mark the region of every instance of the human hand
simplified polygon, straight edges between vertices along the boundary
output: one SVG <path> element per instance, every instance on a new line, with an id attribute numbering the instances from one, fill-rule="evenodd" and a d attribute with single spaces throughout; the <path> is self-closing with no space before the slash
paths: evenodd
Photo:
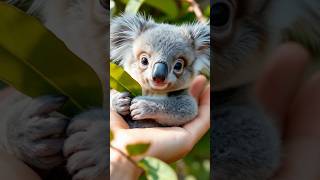
<path id="1" fill-rule="evenodd" d="M 282 132 L 284 157 L 281 166 L 273 179 L 292 180 L 306 179 L 311 180 L 320 178 L 320 172 L 318 168 L 320 164 L 320 77 L 320 72 L 316 72 L 310 79 L 306 80 L 304 75 L 310 60 L 309 53 L 299 45 L 291 42 L 280 47 L 271 58 L 271 62 L 258 82 L 256 90 L 258 97 L 265 108 L 277 121 L 281 132 Z"/>
<path id="2" fill-rule="evenodd" d="M 128 124 L 124 121 L 122 117 L 115 112 L 111 110 L 110 126 L 115 138 L 111 143 L 112 146 L 127 154 L 125 146 L 129 144 L 146 143 L 151 143 L 151 145 L 147 152 L 141 156 L 132 157 L 134 160 L 138 160 L 145 156 L 152 156 L 160 159 L 168 163 L 173 162 L 185 156 L 208 130 L 210 126 L 210 87 L 206 85 L 206 80 L 204 76 L 200 76 L 195 79 L 190 88 L 190 93 L 199 101 L 199 109 L 198 116 L 192 121 L 181 127 L 169 127 L 143 128 L 129 129 Z"/>

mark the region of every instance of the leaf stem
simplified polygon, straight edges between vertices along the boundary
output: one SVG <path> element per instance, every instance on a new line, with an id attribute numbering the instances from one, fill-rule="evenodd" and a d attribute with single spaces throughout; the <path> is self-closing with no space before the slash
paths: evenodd
<path id="1" fill-rule="evenodd" d="M 119 149 L 110 144 L 110 148 L 111 148 L 115 150 L 123 156 L 129 161 L 133 164 L 138 168 L 140 168 L 137 163 L 137 162 L 134 161 L 131 157 L 127 155 Z"/>
<path id="2" fill-rule="evenodd" d="M 202 11 L 198 3 L 194 0 L 182 0 L 190 4 L 190 11 L 193 11 L 197 18 L 200 22 L 205 23 L 206 21 L 206 20 L 205 16 L 204 16 Z"/>

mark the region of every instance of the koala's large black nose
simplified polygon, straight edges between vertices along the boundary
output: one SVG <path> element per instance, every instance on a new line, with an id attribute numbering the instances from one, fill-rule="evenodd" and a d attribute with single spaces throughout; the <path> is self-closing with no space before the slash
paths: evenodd
<path id="1" fill-rule="evenodd" d="M 160 82 L 164 82 L 167 76 L 168 72 L 168 66 L 164 63 L 161 62 L 154 64 L 153 68 L 152 77 L 154 81 L 158 83 Z"/>

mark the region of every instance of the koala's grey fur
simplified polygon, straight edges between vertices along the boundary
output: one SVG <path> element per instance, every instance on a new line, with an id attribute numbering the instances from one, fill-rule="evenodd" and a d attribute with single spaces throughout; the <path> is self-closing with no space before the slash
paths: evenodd
<path id="1" fill-rule="evenodd" d="M 107 113 L 105 110 L 91 110 L 73 118 L 68 118 L 56 112 L 65 102 L 65 98 L 50 95 L 32 99 L 10 88 L 0 92 L 0 130 L 0 149 L 15 156 L 26 163 L 33 168 L 45 179 L 67 179 L 94 179 L 100 176 L 107 178 L 107 174 L 108 168 L 107 159 L 109 155 L 107 145 L 108 141 L 107 134 L 108 130 Z M 93 68 L 100 78 L 103 85 L 105 85 L 107 76 L 104 59 L 109 56 L 108 40 L 109 24 L 109 8 L 103 7 L 98 1 L 86 0 L 35 0 L 31 1 L 19 0 L 10 0 L 7 2 L 22 8 L 28 13 L 36 17 L 51 31 L 59 38 L 65 42 L 66 46 Z M 65 167 L 70 172 L 63 177 L 56 177 L 55 169 L 61 169 Z M 104 93 L 105 95 L 108 87 L 104 87 Z M 106 96 L 104 101 L 105 105 L 108 101 Z M 81 140 L 77 139 L 81 136 Z"/>
<path id="2" fill-rule="evenodd" d="M 256 79 L 258 78 L 266 59 L 275 48 L 284 40 L 285 32 L 292 31 L 308 34 L 312 31 L 303 31 L 306 29 L 313 29 L 318 36 L 314 36 L 310 40 L 315 42 L 319 40 L 320 28 L 318 21 L 319 17 L 320 2 L 315 0 L 243 0 L 245 1 L 236 0 L 231 2 L 235 9 L 231 11 L 232 17 L 229 25 L 222 30 L 211 26 L 212 36 L 212 57 L 214 61 L 213 70 L 213 107 L 212 115 L 213 121 L 212 128 L 212 153 L 213 179 L 218 180 L 261 180 L 270 179 L 280 164 L 282 155 L 280 138 L 281 134 L 277 129 L 277 119 L 272 118 L 263 111 L 252 94 L 254 84 Z M 232 1 L 224 0 L 220 0 L 215 2 L 229 3 Z M 297 28 L 294 24 L 303 24 Z"/>
<path id="3" fill-rule="evenodd" d="M 262 180 L 267 179 L 272 176 L 275 170 L 279 166 L 280 160 L 280 145 L 279 134 L 271 122 L 268 116 L 261 110 L 257 104 L 252 101 L 249 92 L 250 86 L 244 84 L 244 86 L 217 92 L 213 92 L 212 94 L 215 99 L 213 103 L 214 108 L 212 125 L 211 154 L 213 170 L 213 178 L 219 180 Z"/>
<path id="4" fill-rule="evenodd" d="M 118 112 L 123 115 L 131 115 L 132 119 L 128 121 L 131 127 L 138 127 L 155 126 L 154 121 L 163 126 L 177 126 L 185 124 L 194 118 L 197 114 L 197 103 L 194 98 L 186 92 L 193 78 L 200 73 L 201 70 L 209 71 L 210 65 L 209 57 L 210 35 L 209 25 L 199 23 L 182 25 L 178 26 L 155 22 L 150 18 L 146 18 L 141 15 L 123 15 L 113 19 L 111 23 L 110 38 L 111 52 L 111 59 L 125 69 L 142 87 L 142 95 L 132 99 L 128 93 L 117 93 L 111 94 L 111 106 Z M 168 87 L 160 90 L 152 87 L 152 69 L 157 62 L 165 63 L 169 68 L 169 72 L 166 79 L 170 84 Z M 183 73 L 179 76 L 174 74 L 172 69 L 175 62 L 182 55 L 186 62 Z M 140 69 L 138 56 L 142 51 L 150 55 L 150 63 L 145 71 Z"/>

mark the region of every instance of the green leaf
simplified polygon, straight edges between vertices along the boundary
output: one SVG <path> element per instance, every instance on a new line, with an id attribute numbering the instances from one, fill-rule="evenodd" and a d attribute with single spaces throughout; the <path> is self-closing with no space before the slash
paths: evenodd
<path id="1" fill-rule="evenodd" d="M 138 144 L 130 144 L 126 146 L 126 149 L 130 157 L 131 156 L 141 155 L 143 154 L 149 149 L 150 145 L 150 143 L 140 143 Z"/>
<path id="2" fill-rule="evenodd" d="M 139 177 L 139 180 L 147 180 L 146 176 L 143 174 Z"/>
<path id="3" fill-rule="evenodd" d="M 147 4 L 160 10 L 172 18 L 176 18 L 178 15 L 179 10 L 178 9 L 177 3 L 173 0 L 146 0 L 146 4 Z"/>
<path id="4" fill-rule="evenodd" d="M 101 83 L 95 72 L 83 61 L 66 48 L 65 44 L 49 31 L 37 20 L 14 7 L 0 2 L 0 79 L 7 83 L 28 96 L 35 97 L 51 94 L 56 95 L 63 95 L 70 98 L 61 111 L 67 115 L 73 115 L 91 107 L 101 107 L 103 99 L 103 91 Z"/>
<path id="5" fill-rule="evenodd" d="M 127 13 L 132 14 L 136 14 L 138 11 L 141 5 L 143 4 L 144 0 L 129 0 L 126 6 L 125 11 Z"/>
<path id="6" fill-rule="evenodd" d="M 141 95 L 141 87 L 138 82 L 137 82 L 126 72 L 120 67 L 113 63 L 110 63 L 110 87 L 120 92 L 128 92 L 132 94 L 130 95 L 137 96 Z"/>
<path id="7" fill-rule="evenodd" d="M 112 130 L 110 130 L 110 143 L 114 138 L 114 134 Z"/>
<path id="8" fill-rule="evenodd" d="M 162 161 L 156 158 L 152 157 L 146 157 L 144 158 L 138 162 L 138 166 L 142 168 L 145 172 L 146 176 L 148 180 L 176 180 L 178 179 L 176 174 L 172 168 L 169 165 Z"/>

